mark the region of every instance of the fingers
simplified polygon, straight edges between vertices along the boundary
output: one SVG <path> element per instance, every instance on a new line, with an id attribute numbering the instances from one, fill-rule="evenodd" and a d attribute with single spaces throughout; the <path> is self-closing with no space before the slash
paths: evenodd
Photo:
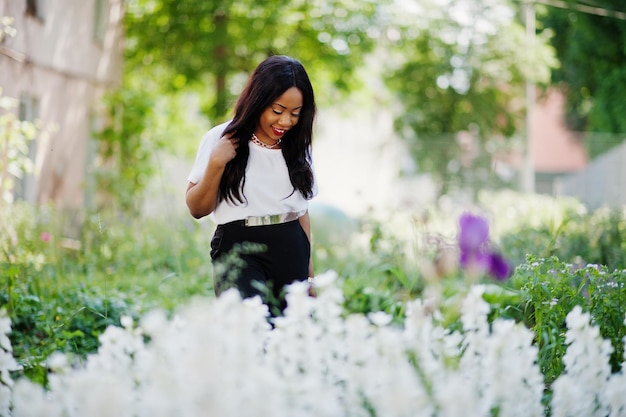
<path id="1" fill-rule="evenodd" d="M 232 138 L 232 134 L 227 134 L 229 135 L 225 135 L 219 140 L 228 141 L 236 148 L 239 146 L 239 138 L 233 137 Z"/>
<path id="2" fill-rule="evenodd" d="M 239 148 L 239 138 L 231 137 L 233 136 L 229 135 L 222 138 L 231 145 L 226 148 L 229 148 L 228 152 L 229 156 L 229 160 L 231 160 L 236 157 L 238 146 Z"/>
<path id="3" fill-rule="evenodd" d="M 216 145 L 213 149 L 211 153 L 211 158 L 216 164 L 224 166 L 236 157 L 237 153 L 237 149 L 239 146 L 239 138 L 234 138 L 229 135 L 223 135 L 218 141 Z"/>

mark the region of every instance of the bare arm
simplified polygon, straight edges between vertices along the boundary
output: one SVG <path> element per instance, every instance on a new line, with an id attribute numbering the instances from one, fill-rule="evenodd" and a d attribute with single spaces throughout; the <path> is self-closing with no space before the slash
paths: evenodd
<path id="1" fill-rule="evenodd" d="M 197 184 L 189 182 L 186 192 L 186 203 L 192 216 L 197 219 L 201 218 L 212 213 L 217 206 L 218 200 L 219 185 L 225 168 L 227 163 L 231 161 L 236 155 L 236 150 L 239 145 L 239 140 L 235 138 L 230 138 L 225 136 L 219 139 L 212 151 L 206 168 L 203 176 Z"/>

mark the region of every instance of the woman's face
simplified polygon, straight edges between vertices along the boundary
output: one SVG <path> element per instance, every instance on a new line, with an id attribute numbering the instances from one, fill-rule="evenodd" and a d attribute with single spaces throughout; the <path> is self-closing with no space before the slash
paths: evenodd
<path id="1" fill-rule="evenodd" d="M 255 132 L 259 139 L 274 142 L 283 137 L 287 131 L 293 127 L 298 123 L 303 104 L 303 96 L 301 91 L 296 87 L 292 87 L 287 90 L 265 109 L 261 115 L 257 126 Z"/>

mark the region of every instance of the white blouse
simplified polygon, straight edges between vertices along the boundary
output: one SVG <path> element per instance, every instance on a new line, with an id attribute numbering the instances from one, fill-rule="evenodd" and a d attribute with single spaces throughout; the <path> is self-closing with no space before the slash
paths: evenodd
<path id="1" fill-rule="evenodd" d="M 252 216 L 261 216 L 297 212 L 303 215 L 308 208 L 308 202 L 299 191 L 295 190 L 290 181 L 285 160 L 280 149 L 267 149 L 249 142 L 250 153 L 245 173 L 245 183 L 243 189 L 244 203 L 233 203 L 227 200 L 222 200 L 210 217 L 216 224 L 222 224 Z M 203 176 L 212 150 L 230 122 L 226 122 L 211 129 L 203 137 L 199 147 L 195 162 L 188 177 L 188 181 L 197 184 Z M 314 178 L 313 189 L 313 196 L 317 195 L 317 186 Z M 309 160 L 312 164 L 310 157 L 311 153 L 309 149 Z"/>

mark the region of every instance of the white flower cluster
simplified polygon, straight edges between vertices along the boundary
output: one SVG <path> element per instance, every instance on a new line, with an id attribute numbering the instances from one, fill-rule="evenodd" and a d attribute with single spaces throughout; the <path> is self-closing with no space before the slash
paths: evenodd
<path id="1" fill-rule="evenodd" d="M 610 341 L 602 339 L 598 328 L 590 325 L 590 314 L 582 312 L 581 306 L 576 306 L 567 317 L 568 331 L 566 337 L 568 348 L 563 360 L 567 370 L 553 383 L 553 417 L 589 417 L 626 416 L 626 369 L 612 375 L 608 360 L 613 350 Z M 622 365 L 626 364 L 626 353 Z"/>
<path id="2" fill-rule="evenodd" d="M 12 346 L 8 336 L 11 331 L 11 324 L 10 320 L 7 316 L 6 310 L 0 308 L 0 416 L 6 416 L 10 415 L 9 410 L 11 398 L 11 390 L 14 386 L 14 382 L 10 374 L 11 371 L 17 371 L 21 369 L 13 356 Z"/>
<path id="3" fill-rule="evenodd" d="M 317 278 L 318 298 L 309 297 L 306 283 L 291 285 L 287 296 L 288 306 L 284 316 L 276 319 L 273 327 L 268 324 L 266 307 L 257 299 L 241 300 L 235 291 L 226 292 L 216 300 L 195 300 L 171 317 L 160 311 L 150 312 L 135 326 L 130 319 L 123 319 L 122 327 L 109 327 L 101 337 L 101 348 L 80 367 L 69 366 L 63 355 L 50 357 L 50 386 L 47 391 L 25 379 L 18 380 L 10 393 L 0 391 L 0 415 L 18 417 L 125 417 L 268 416 L 279 417 L 456 416 L 543 416 L 543 379 L 536 363 L 537 350 L 532 344 L 533 332 L 508 320 L 497 320 L 490 326 L 486 320 L 489 308 L 482 298 L 484 287 L 475 286 L 465 300 L 462 313 L 463 332 L 449 332 L 438 324 L 436 309 L 419 299 L 408 304 L 405 326 L 397 326 L 383 313 L 344 316 L 341 306 L 343 293 L 333 284 L 334 274 L 328 273 Z M 586 317 L 575 311 L 569 317 L 567 373 L 555 383 L 554 416 L 626 416 L 623 374 L 610 375 L 607 365 L 609 351 Z M 11 388 L 5 373 L 16 364 L 0 356 L 2 381 Z M 8 332 L 6 323 L 0 320 L 0 337 Z M 6 338 L 0 338 L 6 353 Z"/>

